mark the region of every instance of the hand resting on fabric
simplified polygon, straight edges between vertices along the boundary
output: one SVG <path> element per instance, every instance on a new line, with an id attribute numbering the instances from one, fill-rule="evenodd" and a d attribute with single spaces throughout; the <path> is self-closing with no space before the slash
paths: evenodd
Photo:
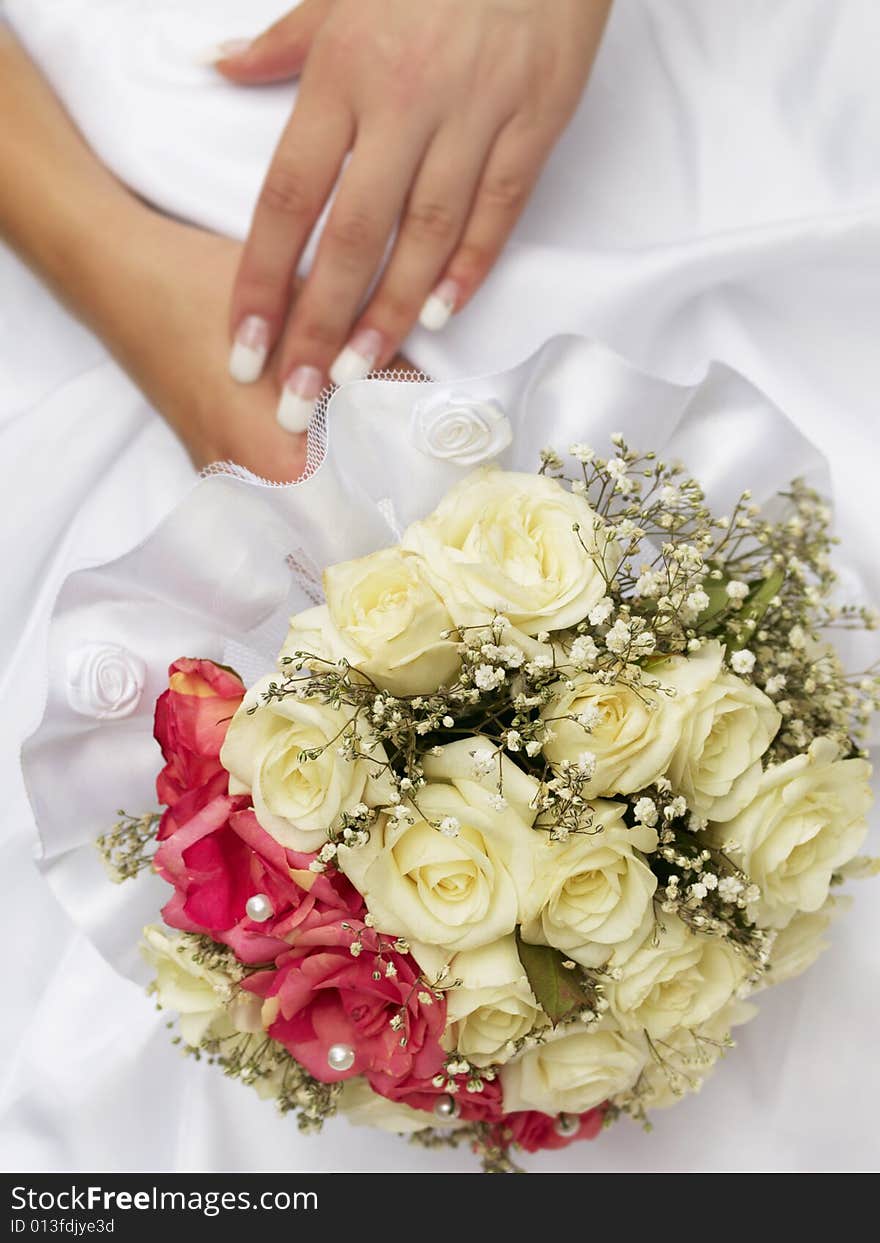
<path id="1" fill-rule="evenodd" d="M 297 479 L 305 462 L 306 436 L 285 433 L 274 419 L 278 380 L 269 370 L 260 382 L 243 389 L 226 373 L 226 308 L 242 252 L 241 244 L 165 217 L 134 196 L 110 174 L 84 142 L 49 87 L 12 35 L 0 26 L 0 114 L 9 120 L 0 130 L 0 234 L 70 310 L 94 332 L 180 438 L 197 468 L 216 460 L 231 460 L 275 482 Z"/>
<path id="2" fill-rule="evenodd" d="M 231 373 L 242 382 L 254 382 L 272 357 L 280 380 L 279 422 L 291 431 L 303 431 L 328 376 L 339 385 L 387 365 L 416 322 L 436 331 L 475 294 L 505 245 L 550 152 L 577 107 L 602 35 L 611 0 L 400 0 L 306 0 L 255 40 L 233 40 L 217 49 L 213 58 L 219 73 L 246 86 L 300 76 L 300 89 L 292 117 L 277 147 L 260 195 L 231 300 Z M 307 241 L 329 200 L 332 204 L 305 287 L 291 309 L 291 286 Z"/>

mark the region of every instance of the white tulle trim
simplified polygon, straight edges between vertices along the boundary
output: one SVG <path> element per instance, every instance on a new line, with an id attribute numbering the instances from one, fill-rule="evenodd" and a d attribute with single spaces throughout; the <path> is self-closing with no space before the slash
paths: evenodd
<path id="1" fill-rule="evenodd" d="M 331 402 L 338 390 L 333 387 L 327 387 L 319 394 L 308 430 L 306 458 L 302 473 L 293 481 L 281 482 L 269 480 L 231 461 L 219 461 L 210 464 L 200 472 L 200 478 L 207 478 L 216 475 L 228 475 L 258 486 L 273 488 L 289 487 L 291 483 L 302 483 L 314 474 L 326 456 L 328 441 L 328 412 Z M 397 369 L 386 369 L 372 373 L 367 379 L 371 381 L 381 381 L 397 383 L 431 383 L 430 377 L 420 372 Z"/>

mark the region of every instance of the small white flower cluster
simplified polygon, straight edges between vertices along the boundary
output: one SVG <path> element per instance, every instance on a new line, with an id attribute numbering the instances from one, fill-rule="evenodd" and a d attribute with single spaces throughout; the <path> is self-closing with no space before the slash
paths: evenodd
<path id="1" fill-rule="evenodd" d="M 462 1092 L 476 1094 L 484 1092 L 487 1083 L 492 1083 L 497 1077 L 497 1071 L 491 1067 L 476 1067 L 459 1054 L 454 1054 L 446 1059 L 443 1071 L 431 1077 L 433 1086 L 447 1093 L 454 1098 Z"/>
<path id="2" fill-rule="evenodd" d="M 357 849 L 366 845 L 369 840 L 371 827 L 375 822 L 378 814 L 377 810 L 362 802 L 341 813 L 337 824 L 333 828 L 328 838 L 309 865 L 311 871 L 320 875 L 335 864 L 339 846 Z"/>

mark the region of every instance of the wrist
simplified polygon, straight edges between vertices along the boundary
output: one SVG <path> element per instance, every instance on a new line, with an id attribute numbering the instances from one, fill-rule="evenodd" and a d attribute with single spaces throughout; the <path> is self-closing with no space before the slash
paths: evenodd
<path id="1" fill-rule="evenodd" d="M 70 310 L 113 349 L 113 338 L 137 302 L 137 288 L 145 276 L 146 239 L 152 236 L 154 213 L 116 182 L 100 190 L 94 187 L 69 202 L 65 210 L 56 214 L 43 232 L 38 266 L 45 281 Z"/>

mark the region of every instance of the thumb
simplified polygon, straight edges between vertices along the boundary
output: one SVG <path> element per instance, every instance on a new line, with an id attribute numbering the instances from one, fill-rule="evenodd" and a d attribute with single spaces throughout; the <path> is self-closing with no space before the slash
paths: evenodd
<path id="1" fill-rule="evenodd" d="M 330 11 L 334 0 L 304 0 L 300 5 L 251 41 L 234 40 L 218 46 L 210 60 L 220 74 L 232 81 L 245 85 L 270 83 L 285 80 L 298 74 L 303 68 L 315 36 Z"/>

